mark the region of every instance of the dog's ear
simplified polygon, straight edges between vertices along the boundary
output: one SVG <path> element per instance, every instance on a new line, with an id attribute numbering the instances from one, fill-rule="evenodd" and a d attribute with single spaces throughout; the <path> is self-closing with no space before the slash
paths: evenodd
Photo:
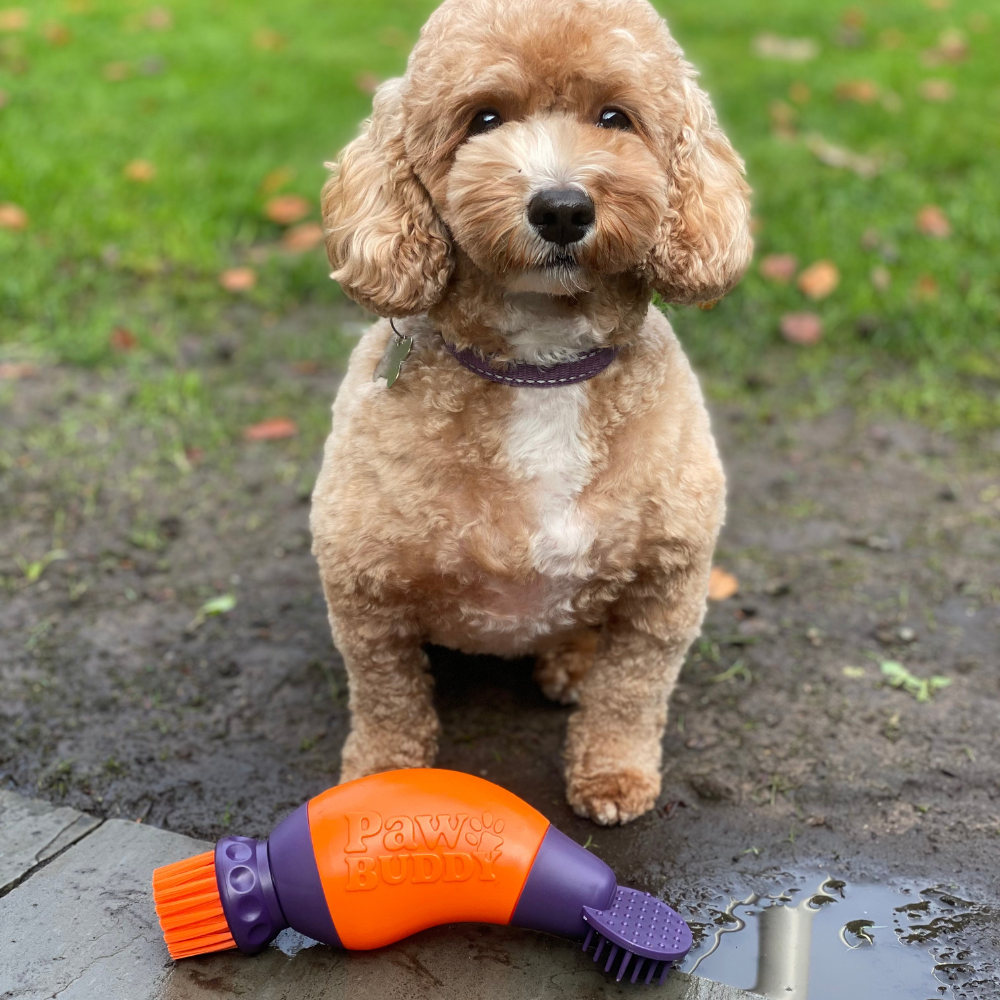
<path id="1" fill-rule="evenodd" d="M 669 179 L 668 208 L 657 242 L 647 263 L 653 287 L 668 301 L 684 304 L 709 302 L 718 299 L 737 283 L 751 259 L 752 245 L 749 229 L 749 188 L 744 178 L 743 164 L 719 126 L 707 95 L 688 77 L 684 82 L 686 101 L 682 127 L 673 147 L 668 153 L 666 167 Z"/>
<path id="2" fill-rule="evenodd" d="M 382 83 L 375 96 L 372 117 L 364 124 L 362 134 L 344 149 L 322 191 L 322 209 L 326 233 L 326 246 L 334 277 L 354 300 L 379 315 L 397 317 L 423 312 L 440 299 L 453 267 L 450 238 L 425 189 L 410 165 L 404 145 L 404 115 L 401 96 L 402 79 Z"/>

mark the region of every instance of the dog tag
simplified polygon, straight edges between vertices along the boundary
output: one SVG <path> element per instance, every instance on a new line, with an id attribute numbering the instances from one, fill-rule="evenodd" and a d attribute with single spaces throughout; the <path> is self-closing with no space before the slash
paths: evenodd
<path id="1" fill-rule="evenodd" d="M 382 356 L 374 370 L 372 382 L 381 377 L 386 379 L 387 388 L 391 388 L 399 376 L 402 363 L 410 352 L 413 342 L 413 337 L 402 337 L 394 330 Z"/>

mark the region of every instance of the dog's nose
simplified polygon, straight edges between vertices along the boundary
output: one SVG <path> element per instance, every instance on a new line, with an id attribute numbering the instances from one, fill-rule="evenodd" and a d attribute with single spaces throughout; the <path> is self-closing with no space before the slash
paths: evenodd
<path id="1" fill-rule="evenodd" d="M 585 192 L 575 188 L 545 189 L 532 198 L 528 207 L 528 220 L 544 240 L 563 246 L 580 241 L 594 222 L 595 212 L 593 201 Z"/>

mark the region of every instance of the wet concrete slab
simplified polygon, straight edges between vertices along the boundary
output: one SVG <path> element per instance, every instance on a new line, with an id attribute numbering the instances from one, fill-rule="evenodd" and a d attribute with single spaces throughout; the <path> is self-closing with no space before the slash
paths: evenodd
<path id="1" fill-rule="evenodd" d="M 172 963 L 162 940 L 151 897 L 150 880 L 153 869 L 210 848 L 208 843 L 124 820 L 109 820 L 29 877 L 0 900 L 0 998 L 84 1000 L 205 1000 L 209 997 L 314 1000 L 433 1000 L 474 996 L 502 1000 L 623 997 L 645 987 L 615 983 L 596 969 L 575 943 L 511 928 L 467 924 L 434 929 L 377 952 L 347 954 L 293 937 L 253 958 L 230 952 Z M 753 1000 L 750 993 L 676 972 L 654 994 L 662 1000 Z"/>
<path id="2" fill-rule="evenodd" d="M 45 801 L 29 799 L 13 791 L 0 790 L 0 897 L 15 886 L 32 870 L 91 832 L 101 824 L 101 820 L 67 807 L 55 807 Z"/>

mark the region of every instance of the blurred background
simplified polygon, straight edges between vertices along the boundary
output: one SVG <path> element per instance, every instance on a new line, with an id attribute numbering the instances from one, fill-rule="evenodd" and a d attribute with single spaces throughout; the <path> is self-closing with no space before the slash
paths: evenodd
<path id="1" fill-rule="evenodd" d="M 356 132 L 379 81 L 399 73 L 434 0 L 36 0 L 8 7 L 0 0 L 0 785 L 107 816 L 119 815 L 201 836 L 263 833 L 288 810 L 335 781 L 347 717 L 345 674 L 331 643 L 308 534 L 308 501 L 343 364 L 367 319 L 329 279 L 317 209 L 324 165 Z M 986 0 L 888 0 L 818 4 L 812 0 L 665 0 L 660 5 L 748 165 L 758 254 L 742 284 L 713 310 L 668 310 L 706 388 L 730 478 L 730 506 L 705 634 L 686 663 L 667 730 L 664 805 L 634 826 L 597 836 L 606 858 L 651 890 L 740 864 L 789 864 L 795 853 L 876 859 L 917 872 L 996 872 L 1000 600 L 1000 8 Z M 565 807 L 558 761 L 566 710 L 545 702 L 530 679 L 531 665 L 435 659 L 444 735 L 439 763 L 496 777 L 583 842 L 596 832 Z"/>

